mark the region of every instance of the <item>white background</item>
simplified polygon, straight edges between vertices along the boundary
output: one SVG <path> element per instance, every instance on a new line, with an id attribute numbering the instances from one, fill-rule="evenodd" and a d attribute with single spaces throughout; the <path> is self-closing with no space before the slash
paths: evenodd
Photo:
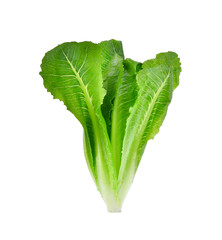
<path id="1" fill-rule="evenodd" d="M 220 1 L 171 1 L 144 1 L 140 0 L 128 1 L 68 0 L 56 1 L 43 0 L 35 1 L 1 1 L 0 11 L 1 37 L 0 51 L 1 85 L 0 102 L 1 106 L 0 129 L 0 240 L 59 240 L 84 239 L 109 240 L 113 239 L 166 240 L 222 240 L 222 119 L 221 115 L 222 105 L 222 45 L 221 29 L 222 17 Z M 112 38 L 122 40 L 126 56 L 138 61 L 154 58 L 157 53 L 170 50 L 178 53 L 182 63 L 180 85 L 176 90 L 166 118 L 159 134 L 148 144 L 133 184 L 123 206 L 122 213 L 118 214 L 107 213 L 106 208 L 88 172 L 83 153 L 81 125 L 59 100 L 53 100 L 51 95 L 44 89 L 42 80 L 39 75 L 41 59 L 47 51 L 66 41 L 89 41 L 98 42 Z"/>

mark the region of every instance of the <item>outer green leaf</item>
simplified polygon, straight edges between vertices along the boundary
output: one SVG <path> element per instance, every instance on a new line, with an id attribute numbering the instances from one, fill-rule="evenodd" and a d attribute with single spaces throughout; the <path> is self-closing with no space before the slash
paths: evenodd
<path id="1" fill-rule="evenodd" d="M 173 89 L 178 85 L 179 81 L 178 77 L 180 72 L 180 65 L 179 60 L 176 54 L 171 52 L 170 52 L 157 55 L 156 59 L 146 61 L 143 65 L 143 70 L 140 71 L 137 76 L 137 83 L 139 88 L 138 97 L 132 109 L 129 117 L 127 121 L 126 131 L 123 142 L 123 148 L 121 164 L 119 175 L 119 179 L 120 199 L 124 198 L 133 180 L 138 164 L 146 143 L 149 139 L 153 138 L 158 131 L 165 117 L 167 109 L 172 97 Z"/>
<path id="2" fill-rule="evenodd" d="M 157 101 L 154 107 L 151 115 L 145 130 L 142 138 L 140 142 L 137 154 L 137 168 L 138 166 L 140 161 L 148 140 L 153 139 L 155 135 L 159 132 L 159 129 L 166 115 L 168 106 L 172 98 L 172 94 L 169 93 L 173 90 L 172 89 L 168 90 L 166 85 L 164 89 L 163 93 L 160 94 L 159 99 L 162 101 Z M 181 71 L 180 64 L 177 54 L 176 54 L 172 52 L 167 52 L 169 53 L 162 53 L 157 55 L 156 60 L 149 60 L 144 63 L 144 67 L 145 71 L 150 72 L 150 76 L 155 74 L 155 64 L 157 65 L 161 64 L 163 66 L 168 66 L 171 70 L 172 71 L 171 76 L 173 85 L 173 89 L 175 89 L 179 84 L 179 75 Z M 164 91 L 168 91 L 168 96 Z"/>
<path id="3" fill-rule="evenodd" d="M 91 153 L 93 156 L 88 157 L 88 163 L 93 174 L 94 178 L 96 178 L 95 163 L 94 159 L 96 154 L 95 152 L 94 139 L 95 138 L 92 127 L 92 119 L 95 118 L 95 111 L 97 111 L 102 103 L 105 93 L 102 87 L 102 77 L 100 69 L 101 67 L 101 49 L 96 45 L 88 42 L 80 43 L 73 42 L 71 43 L 65 43 L 55 48 L 47 53 L 44 58 L 41 66 L 42 72 L 40 73 L 44 80 L 44 86 L 51 92 L 54 97 L 59 99 L 64 102 L 68 109 L 74 114 L 84 127 L 85 135 L 88 137 L 87 142 L 89 142 L 91 146 Z M 96 57 L 97 61 L 94 61 Z"/>

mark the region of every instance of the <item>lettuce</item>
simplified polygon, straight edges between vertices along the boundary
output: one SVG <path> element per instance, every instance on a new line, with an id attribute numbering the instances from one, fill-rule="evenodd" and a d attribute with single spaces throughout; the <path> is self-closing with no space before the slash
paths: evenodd
<path id="1" fill-rule="evenodd" d="M 110 212 L 119 212 L 128 191 L 131 185 L 145 148 L 147 141 L 154 138 L 158 131 L 166 115 L 168 106 L 171 101 L 173 90 L 179 85 L 179 75 L 181 71 L 179 58 L 176 53 L 172 52 L 160 53 L 153 59 L 140 63 L 124 57 L 121 41 L 111 40 L 95 44 L 91 42 L 73 42 L 61 44 L 45 54 L 41 66 L 42 71 L 40 73 L 44 81 L 45 88 L 57 99 L 63 101 L 69 111 L 73 113 L 82 125 L 84 132 L 84 151 L 87 164 L 92 177 Z"/>

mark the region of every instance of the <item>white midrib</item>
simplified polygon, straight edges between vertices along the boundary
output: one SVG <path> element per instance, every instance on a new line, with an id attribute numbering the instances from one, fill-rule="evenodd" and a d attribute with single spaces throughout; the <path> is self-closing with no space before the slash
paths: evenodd
<path id="1" fill-rule="evenodd" d="M 72 70 L 74 74 L 80 85 L 86 100 L 86 102 L 88 109 L 90 115 L 93 123 L 94 128 L 95 128 L 96 140 L 98 139 L 99 141 L 100 137 L 98 135 L 98 128 L 97 124 L 95 111 L 93 105 L 92 106 L 92 101 L 86 86 L 85 86 L 83 81 L 78 72 L 70 61 L 66 54 L 63 52 L 64 55 Z"/>
<path id="2" fill-rule="evenodd" d="M 166 77 L 155 94 L 154 95 L 147 111 L 145 115 L 138 131 L 137 132 L 137 136 L 136 140 L 135 137 L 130 145 L 126 147 L 131 150 L 128 151 L 128 154 L 122 158 L 118 180 L 120 184 L 119 188 L 121 187 L 125 173 L 126 173 L 125 169 L 128 162 L 128 160 L 130 156 L 134 156 L 134 153 L 137 149 L 144 132 L 145 129 L 147 125 L 148 119 L 149 119 L 155 104 L 158 97 L 165 85 L 170 75 L 171 71 L 171 69 L 170 69 Z M 123 146 L 125 145 L 123 142 Z M 134 159 L 130 159 L 131 161 Z"/>
<path id="3" fill-rule="evenodd" d="M 99 133 L 100 130 L 98 124 L 96 115 L 95 110 L 93 106 L 91 97 L 90 96 L 86 86 L 85 86 L 83 81 L 78 72 L 70 61 L 66 54 L 63 51 L 63 53 L 73 72 L 80 85 L 86 100 L 86 102 L 90 116 L 91 116 L 93 127 L 94 127 L 96 148 L 96 155 L 97 175 L 99 183 L 99 185 L 102 196 L 106 198 L 107 194 L 106 192 L 106 188 L 107 186 L 106 185 L 104 190 L 104 178 L 107 178 L 107 176 L 104 176 L 103 171 L 99 169 L 103 168 L 102 165 L 103 164 L 104 166 L 104 155 L 102 151 L 102 147 L 103 145 L 102 140 Z M 102 179 L 102 183 L 101 181 Z"/>

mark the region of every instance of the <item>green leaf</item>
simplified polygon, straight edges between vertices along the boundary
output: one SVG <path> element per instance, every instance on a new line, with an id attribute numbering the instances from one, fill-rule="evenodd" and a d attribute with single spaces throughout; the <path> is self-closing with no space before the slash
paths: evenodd
<path id="1" fill-rule="evenodd" d="M 178 77 L 181 70 L 180 67 L 180 63 L 177 54 L 171 52 L 163 53 L 157 55 L 156 59 L 146 61 L 142 67 L 143 69 L 137 74 L 137 82 L 139 89 L 137 100 L 131 110 L 129 118 L 127 120 L 126 130 L 123 142 L 121 165 L 119 175 L 119 181 L 120 199 L 124 198 L 132 182 L 138 165 L 147 141 L 152 138 L 157 134 L 162 123 L 166 115 L 167 109 L 172 97 L 173 89 L 178 85 L 179 81 Z"/>
<path id="2" fill-rule="evenodd" d="M 169 90 L 168 88 L 167 90 L 167 84 L 163 91 L 158 98 L 161 100 L 156 102 L 145 130 L 142 138 L 139 145 L 137 156 L 137 168 L 138 166 L 140 161 L 148 140 L 153 139 L 158 132 L 161 125 L 166 115 L 168 106 L 171 101 L 172 97 L 172 93 L 175 88 L 179 85 L 179 75 L 181 71 L 180 62 L 178 57 L 176 53 L 171 52 L 167 52 L 169 53 L 162 53 L 157 55 L 156 60 L 157 61 L 146 61 L 144 64 L 144 69 L 148 69 L 145 71 L 152 71 L 150 75 L 155 74 L 155 64 L 161 64 L 161 66 L 169 66 L 167 67 L 171 69 L 171 76 L 172 86 L 168 85 Z M 164 77 L 163 74 L 158 76 L 160 77 Z M 166 94 L 166 91 L 168 91 L 168 94 Z M 172 89 L 173 86 L 173 91 Z"/>
<path id="3" fill-rule="evenodd" d="M 48 52 L 43 59 L 41 67 L 43 71 L 40 73 L 44 80 L 44 84 L 48 91 L 51 92 L 54 97 L 60 99 L 81 123 L 84 129 L 84 144 L 87 163 L 100 191 L 106 202 L 115 201 L 111 199 L 116 197 L 114 191 L 117 187 L 117 177 L 114 169 L 110 143 L 106 128 L 106 124 L 101 112 L 101 106 L 106 92 L 103 87 L 103 82 L 101 70 L 102 62 L 102 51 L 99 45 L 88 42 L 79 43 L 73 42 L 71 43 L 65 43 Z"/>
<path id="4" fill-rule="evenodd" d="M 95 44 L 88 42 L 79 43 L 74 42 L 70 43 L 65 43 L 48 52 L 43 59 L 41 67 L 43 71 L 40 73 L 44 80 L 44 85 L 49 92 L 56 98 L 63 101 L 69 111 L 71 111 L 82 124 L 87 138 L 87 142 L 91 145 L 91 152 L 92 156 L 88 156 L 89 165 L 93 174 L 94 178 L 97 178 L 95 168 L 95 162 L 94 160 L 96 155 L 95 150 L 95 143 L 94 138 L 95 138 L 92 127 L 92 121 L 95 117 L 95 111 L 97 111 L 102 103 L 105 93 L 104 89 L 102 88 L 101 61 L 101 49 Z M 96 57 L 97 61 L 94 61 Z"/>
<path id="5" fill-rule="evenodd" d="M 119 170 L 121 161 L 122 149 L 122 145 L 125 132 L 126 125 L 126 121 L 129 115 L 129 110 L 135 102 L 137 96 L 137 92 L 136 73 L 140 70 L 141 64 L 130 59 L 123 60 L 124 70 L 124 76 L 119 80 L 118 89 L 115 99 L 114 104 L 114 108 L 112 114 L 112 125 L 111 138 L 111 142 L 115 164 L 115 167 L 118 175 Z"/>
<path id="6" fill-rule="evenodd" d="M 104 72 L 106 68 L 112 60 L 115 55 L 117 55 L 124 59 L 124 55 L 123 50 L 122 43 L 123 42 L 112 39 L 113 40 L 106 41 L 102 41 L 102 42 L 98 44 L 101 48 L 102 50 L 102 64 L 101 69 L 102 67 L 102 72 Z"/>

